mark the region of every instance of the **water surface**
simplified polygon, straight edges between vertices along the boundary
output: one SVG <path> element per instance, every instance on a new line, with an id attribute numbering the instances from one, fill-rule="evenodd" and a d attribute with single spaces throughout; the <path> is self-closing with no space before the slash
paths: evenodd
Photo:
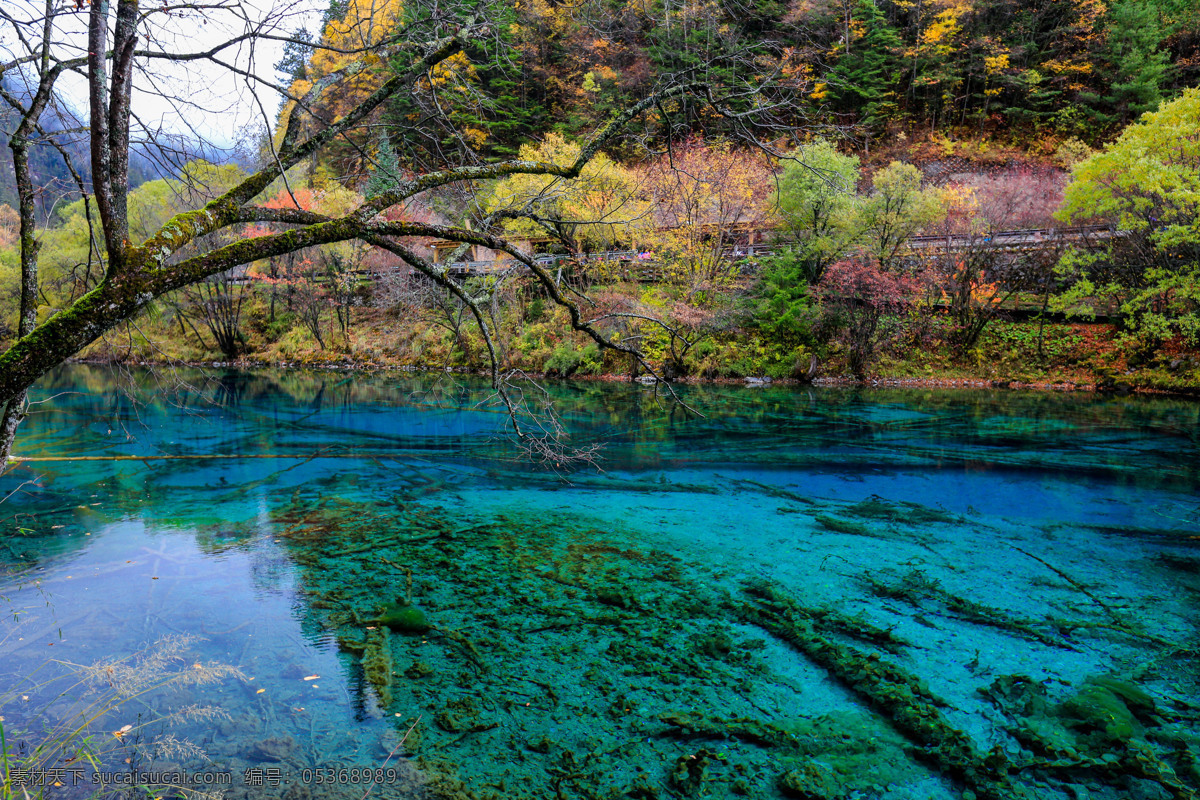
<path id="1" fill-rule="evenodd" d="M 77 365 L 44 382 L 15 449 L 30 460 L 4 477 L 0 712 L 11 749 L 64 742 L 26 781 L 45 780 L 46 797 L 89 797 L 94 776 L 175 785 L 152 795 L 222 794 L 226 797 L 623 797 L 1058 798 L 1195 797 L 1199 743 L 1195 610 L 1200 592 L 1200 405 L 1175 400 L 983 392 L 681 387 L 680 402 L 639 385 L 569 384 L 549 391 L 577 446 L 603 445 L 597 469 L 537 469 L 503 433 L 504 416 L 482 384 L 464 379 L 301 372 L 126 374 Z"/>

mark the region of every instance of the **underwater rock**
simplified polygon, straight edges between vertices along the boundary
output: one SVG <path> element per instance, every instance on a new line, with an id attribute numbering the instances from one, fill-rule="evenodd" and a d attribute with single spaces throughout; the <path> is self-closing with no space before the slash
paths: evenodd
<path id="1" fill-rule="evenodd" d="M 433 668 L 421 661 L 415 661 L 404 670 L 404 675 L 409 678 L 414 680 L 423 679 L 434 674 Z"/>
<path id="2" fill-rule="evenodd" d="M 446 707 L 435 715 L 434 722 L 442 730 L 451 733 L 482 730 L 489 726 L 479 724 L 479 710 L 468 696 L 447 702 Z"/>
<path id="3" fill-rule="evenodd" d="M 1056 710 L 1064 725 L 1076 731 L 1079 735 L 1080 743 L 1094 749 L 1102 749 L 1125 744 L 1139 731 L 1139 726 L 1133 713 L 1122 699 L 1110 689 L 1096 684 L 1085 684 L 1076 694 L 1061 703 Z"/>
<path id="4" fill-rule="evenodd" d="M 595 589 L 593 596 L 596 601 L 603 604 L 627 610 L 637 609 L 637 602 L 633 595 L 622 586 L 615 585 L 613 586 L 602 586 Z"/>
<path id="5" fill-rule="evenodd" d="M 1086 679 L 1085 683 L 1097 685 L 1104 688 L 1121 698 L 1128 708 L 1140 719 L 1144 722 L 1151 716 L 1157 714 L 1157 709 L 1153 699 L 1149 694 L 1132 682 L 1122 680 L 1113 676 L 1093 676 Z"/>
<path id="6" fill-rule="evenodd" d="M 702 791 L 702 785 L 708 777 L 708 767 L 713 761 L 724 762 L 724 758 L 718 754 L 702 748 L 694 754 L 683 755 L 677 759 L 668 779 L 669 784 L 677 790 L 685 794 L 695 794 Z"/>
<path id="7" fill-rule="evenodd" d="M 695 651 L 698 655 L 720 660 L 727 658 L 734 648 L 734 641 L 727 631 L 716 628 L 707 631 L 695 634 L 690 638 Z"/>
<path id="8" fill-rule="evenodd" d="M 257 761 L 283 761 L 295 750 L 296 742 L 293 736 L 284 737 L 269 737 L 253 744 L 248 753 L 250 759 Z"/>
<path id="9" fill-rule="evenodd" d="M 549 754 L 556 745 L 556 742 L 547 736 L 543 735 L 540 739 L 530 741 L 526 744 L 526 748 L 534 752 L 545 754 Z"/>
<path id="10" fill-rule="evenodd" d="M 261 731 L 263 724 L 260 718 L 249 713 L 245 713 L 234 718 L 218 723 L 217 730 L 223 738 L 231 740 Z"/>
<path id="11" fill-rule="evenodd" d="M 842 796 L 838 782 L 831 768 L 818 762 L 813 761 L 805 764 L 796 769 L 787 771 L 780 776 L 777 782 L 781 791 L 786 795 L 804 800 L 836 800 Z"/>
<path id="12" fill-rule="evenodd" d="M 454 733 L 462 731 L 470 727 L 470 721 L 466 719 L 461 715 L 453 711 L 447 710 L 443 710 L 436 715 L 434 720 L 438 727 L 447 732 Z"/>
<path id="13" fill-rule="evenodd" d="M 417 634 L 427 632 L 431 626 L 424 611 L 417 606 L 401 602 L 397 602 L 383 608 L 377 620 L 379 624 L 384 625 L 396 632 Z"/>
<path id="14" fill-rule="evenodd" d="M 297 783 L 288 788 L 282 795 L 282 800 L 311 800 L 311 791 L 305 784 Z"/>

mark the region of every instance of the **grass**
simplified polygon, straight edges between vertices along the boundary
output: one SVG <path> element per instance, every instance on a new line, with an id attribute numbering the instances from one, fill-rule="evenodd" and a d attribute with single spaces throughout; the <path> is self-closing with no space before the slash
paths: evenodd
<path id="1" fill-rule="evenodd" d="M 84 773 L 137 771 L 159 758 L 192 761 L 208 759 L 202 748 L 167 731 L 168 726 L 186 721 L 203 722 L 228 717 L 225 711 L 188 702 L 163 713 L 149 710 L 152 697 L 159 707 L 166 707 L 190 688 L 246 677 L 234 666 L 216 663 L 203 664 L 190 657 L 189 649 L 198 637 L 169 636 L 128 657 L 104 659 L 88 666 L 50 660 L 26 678 L 24 685 L 0 696 L 0 760 L 4 767 L 0 800 L 36 800 L 55 788 L 90 780 Z M 164 788 L 198 800 L 205 795 L 187 786 L 158 787 L 134 786 L 147 797 L 160 796 Z M 60 672 L 42 680 L 36 672 Z"/>

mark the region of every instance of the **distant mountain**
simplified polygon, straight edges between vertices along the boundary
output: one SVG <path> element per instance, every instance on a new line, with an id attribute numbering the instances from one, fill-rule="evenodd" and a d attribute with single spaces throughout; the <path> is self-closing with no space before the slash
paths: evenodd
<path id="1" fill-rule="evenodd" d="M 57 149 L 49 140 L 37 142 L 29 149 L 33 181 L 38 188 L 37 202 L 39 218 L 44 220 L 54 209 L 79 197 L 78 184 L 63 156 L 64 151 L 86 187 L 91 187 L 91 164 L 86 131 L 88 124 L 61 105 L 43 115 L 41 126 L 57 144 Z M 144 144 L 134 146 L 130 160 L 129 177 L 130 187 L 134 188 L 150 180 L 178 175 L 180 167 L 189 160 L 200 157 L 219 163 L 229 160 L 228 154 L 209 148 L 203 148 L 177 141 L 165 147 L 151 147 Z M 8 146 L 10 137 L 20 120 L 19 114 L 7 104 L 0 107 L 0 146 L 4 151 L 0 156 L 0 203 L 16 208 L 17 198 L 14 169 Z M 24 93 L 22 89 L 5 78 L 3 87 L 20 98 Z"/>

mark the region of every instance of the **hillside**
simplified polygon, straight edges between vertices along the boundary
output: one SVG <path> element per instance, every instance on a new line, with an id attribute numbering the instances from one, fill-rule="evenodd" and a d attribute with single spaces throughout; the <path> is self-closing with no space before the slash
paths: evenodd
<path id="1" fill-rule="evenodd" d="M 496 39 L 481 41 L 422 91 L 392 102 L 380 119 L 402 163 L 417 165 L 457 143 L 467 143 L 485 157 L 502 157 L 554 130 L 576 136 L 601 124 L 616 110 L 645 95 L 664 74 L 689 74 L 718 87 L 748 76 L 763 77 L 760 66 L 769 59 L 782 65 L 764 102 L 780 103 L 777 121 L 844 141 L 844 147 L 866 155 L 901 138 L 922 138 L 934 133 L 962 139 L 990 139 L 1051 155 L 1063 141 L 1103 142 L 1143 112 L 1200 81 L 1200 5 L 1188 0 L 1120 0 L 1111 4 L 1086 0 L 937 0 L 928 4 L 894 0 L 690 0 L 686 2 L 557 4 L 525 0 L 496 13 Z M 343 63 L 334 52 L 299 49 L 286 66 L 302 89 Z M 357 4 L 334 0 L 321 40 L 334 47 L 347 43 L 361 26 Z M 734 133 L 730 121 L 688 106 L 682 117 L 687 128 L 710 137 Z M 329 170 L 346 179 L 367 173 L 369 165 L 350 147 L 333 154 Z M 650 117 L 647 136 L 661 142 L 663 120 Z"/>

